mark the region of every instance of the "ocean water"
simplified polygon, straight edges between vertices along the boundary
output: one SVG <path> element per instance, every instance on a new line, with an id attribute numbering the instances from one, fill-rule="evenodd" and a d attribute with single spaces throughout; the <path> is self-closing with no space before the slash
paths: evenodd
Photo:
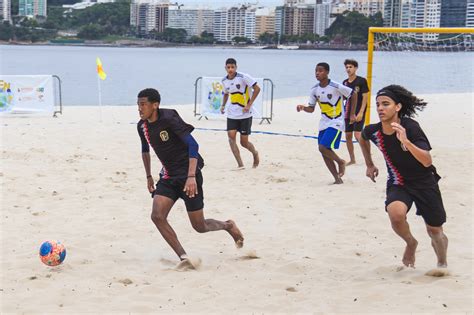
<path id="1" fill-rule="evenodd" d="M 315 84 L 314 69 L 317 62 L 328 62 L 331 67 L 330 76 L 332 80 L 342 82 L 346 77 L 343 62 L 347 57 L 359 60 L 359 75 L 366 76 L 367 53 L 362 51 L 286 50 L 275 50 L 220 48 L 128 48 L 106 47 L 44 46 L 29 46 L 1 45 L 0 50 L 0 74 L 16 75 L 51 74 L 57 75 L 62 79 L 63 105 L 99 105 L 98 84 L 95 61 L 96 57 L 100 57 L 105 71 L 108 76 L 106 80 L 101 82 L 102 100 L 103 105 L 135 105 L 136 95 L 141 89 L 149 87 L 157 88 L 162 95 L 162 104 L 189 104 L 194 102 L 194 81 L 201 76 L 214 76 L 221 77 L 225 75 L 224 64 L 227 57 L 237 58 L 239 71 L 248 73 L 254 77 L 270 78 L 275 85 L 274 98 L 283 98 L 307 95 L 311 87 Z M 448 53 L 428 52 L 375 52 L 372 90 L 376 91 L 387 84 L 402 84 L 417 94 L 472 92 L 473 88 L 474 52 L 452 52 Z"/>

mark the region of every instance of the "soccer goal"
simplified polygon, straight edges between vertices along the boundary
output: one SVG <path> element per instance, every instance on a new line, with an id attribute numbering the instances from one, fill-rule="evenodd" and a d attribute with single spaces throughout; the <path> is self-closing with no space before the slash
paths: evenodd
<path id="1" fill-rule="evenodd" d="M 402 85 L 418 94 L 449 93 L 472 93 L 474 66 L 474 47 L 473 42 L 474 28 L 393 28 L 371 27 L 368 34 L 367 80 L 371 93 L 375 94 L 381 87 L 391 84 L 397 84 Z M 369 93 L 365 122 L 369 125 L 371 114 L 371 98 Z"/>

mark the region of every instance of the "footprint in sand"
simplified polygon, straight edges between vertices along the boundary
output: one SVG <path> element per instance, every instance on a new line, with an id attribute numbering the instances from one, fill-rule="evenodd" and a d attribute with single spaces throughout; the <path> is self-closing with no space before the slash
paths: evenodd
<path id="1" fill-rule="evenodd" d="M 266 178 L 269 181 L 276 183 L 281 183 L 288 182 L 288 178 L 280 177 L 275 177 L 271 175 Z"/>
<path id="2" fill-rule="evenodd" d="M 184 259 L 177 264 L 174 269 L 174 270 L 179 271 L 183 271 L 196 270 L 200 267 L 201 263 L 201 259 L 199 258 L 193 258 L 187 257 L 189 258 Z"/>
<path id="3" fill-rule="evenodd" d="M 445 268 L 437 268 L 429 270 L 425 274 L 426 276 L 437 277 L 445 277 L 450 275 L 450 272 Z"/>
<path id="4" fill-rule="evenodd" d="M 257 253 L 255 249 L 250 249 L 246 251 L 245 251 L 244 255 L 241 256 L 240 255 L 239 260 L 247 260 L 260 259 L 260 258 L 257 254 Z"/>
<path id="5" fill-rule="evenodd" d="M 129 285 L 133 283 L 133 281 L 127 278 L 123 279 L 122 279 L 117 282 L 124 284 L 124 286 L 125 286 Z"/>
<path id="6" fill-rule="evenodd" d="M 127 173 L 125 172 L 120 171 L 116 171 L 114 175 L 114 177 L 107 177 L 108 180 L 114 183 L 122 183 L 127 180 Z"/>

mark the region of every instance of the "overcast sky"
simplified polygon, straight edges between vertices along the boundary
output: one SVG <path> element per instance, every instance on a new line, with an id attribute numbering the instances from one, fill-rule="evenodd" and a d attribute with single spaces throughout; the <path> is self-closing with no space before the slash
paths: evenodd
<path id="1" fill-rule="evenodd" d="M 267 6 L 275 6 L 283 4 L 284 0 L 256 0 L 250 1 L 228 0 L 213 0 L 215 1 L 207 0 L 177 0 L 177 2 L 181 4 L 188 5 L 208 6 L 212 8 L 225 7 L 241 4 L 247 3 L 251 3 L 253 4 L 258 3 L 258 5 Z M 175 2 L 174 0 L 170 2 Z"/>

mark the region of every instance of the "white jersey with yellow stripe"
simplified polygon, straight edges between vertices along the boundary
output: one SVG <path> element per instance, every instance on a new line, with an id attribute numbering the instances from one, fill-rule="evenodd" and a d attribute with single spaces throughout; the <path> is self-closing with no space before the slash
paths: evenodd
<path id="1" fill-rule="evenodd" d="M 319 130 L 323 130 L 331 127 L 344 132 L 345 123 L 344 122 L 344 108 L 343 103 L 344 97 L 348 98 L 352 93 L 352 89 L 337 82 L 329 80 L 329 84 L 322 88 L 318 82 L 311 90 L 308 105 L 315 108 L 317 102 L 319 104 L 321 111 L 321 118 L 319 126 Z"/>
<path id="2" fill-rule="evenodd" d="M 247 74 L 239 72 L 238 71 L 233 79 L 229 79 L 227 76 L 222 79 L 222 83 L 224 87 L 224 93 L 229 95 L 228 104 L 227 117 L 233 119 L 243 119 L 247 118 L 252 117 L 253 113 L 252 108 L 248 113 L 244 113 L 243 109 L 248 103 L 251 97 L 252 93 L 251 89 L 257 82 L 256 80 Z"/>

